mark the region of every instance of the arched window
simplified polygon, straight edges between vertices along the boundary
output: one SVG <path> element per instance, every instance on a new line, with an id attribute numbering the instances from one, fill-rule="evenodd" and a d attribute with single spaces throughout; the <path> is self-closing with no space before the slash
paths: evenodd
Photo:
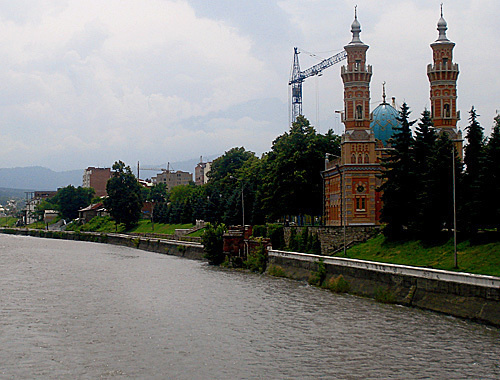
<path id="1" fill-rule="evenodd" d="M 362 105 L 357 105 L 356 108 L 356 119 L 361 120 L 363 117 L 363 109 Z"/>
<path id="2" fill-rule="evenodd" d="M 351 157 L 351 163 L 355 164 L 356 162 L 356 155 L 353 153 Z"/>
<path id="3" fill-rule="evenodd" d="M 445 104 L 444 107 L 444 115 L 446 118 L 450 118 L 450 106 L 449 104 Z"/>
<path id="4" fill-rule="evenodd" d="M 358 161 L 356 162 L 360 163 L 363 163 L 363 157 L 361 153 L 358 155 Z"/>
<path id="5" fill-rule="evenodd" d="M 367 163 L 365 164 L 369 163 L 369 155 L 367 154 L 365 154 L 364 161 L 364 163 Z"/>

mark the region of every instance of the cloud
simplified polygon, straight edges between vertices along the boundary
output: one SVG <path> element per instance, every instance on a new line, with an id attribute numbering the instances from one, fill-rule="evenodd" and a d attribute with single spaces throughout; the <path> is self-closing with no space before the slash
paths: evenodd
<path id="1" fill-rule="evenodd" d="M 2 133 L 13 139 L 26 139 L 25 132 L 30 133 L 28 141 L 51 144 L 50 150 L 38 149 L 40 162 L 57 153 L 69 157 L 73 164 L 82 165 L 83 157 L 74 160 L 75 155 L 89 153 L 85 165 L 93 165 L 91 154 L 105 155 L 105 151 L 119 160 L 122 149 L 136 149 L 136 156 L 148 154 L 148 148 L 179 132 L 171 128 L 185 128 L 183 121 L 217 112 L 232 106 L 265 95 L 271 75 L 264 61 L 252 55 L 252 40 L 240 34 L 236 28 L 213 20 L 197 17 L 193 9 L 184 1 L 135 0 L 105 1 L 68 1 L 65 6 L 45 4 L 38 18 L 27 21 L 14 18 L 0 20 L 0 56 L 4 58 L 2 80 L 5 89 L 0 94 L 0 110 L 11 117 L 2 124 Z M 21 152 L 14 158 L 0 153 L 1 160 L 12 165 L 27 152 Z M 179 154 L 185 156 L 192 153 L 187 151 Z M 47 138 L 58 140 L 56 145 Z M 93 139 L 92 144 L 88 144 L 89 137 Z"/>
<path id="2" fill-rule="evenodd" d="M 1 166 L 43 165 L 58 170 L 81 168 L 92 165 L 109 166 L 116 160 L 154 162 L 177 161 L 224 152 L 234 146 L 242 146 L 259 154 L 268 149 L 274 139 L 288 129 L 288 78 L 294 46 L 317 54 L 313 57 L 304 52 L 299 56 L 303 70 L 341 50 L 351 39 L 350 29 L 356 3 L 362 28 L 361 39 L 369 45 L 368 62 L 374 67 L 371 87 L 372 109 L 381 101 L 381 82 L 387 82 L 388 95 L 408 102 L 416 118 L 429 102 L 429 86 L 425 66 L 433 61 L 430 45 L 437 37 L 436 24 L 439 17 L 439 4 L 432 0 L 377 1 L 361 0 L 312 0 L 305 3 L 299 0 L 253 1 L 211 0 L 88 0 L 21 0 L 0 3 L 0 134 L 8 148 L 0 150 Z M 458 87 L 458 105 L 462 112 L 461 128 L 466 125 L 467 112 L 474 103 L 482 117 L 481 121 L 488 129 L 499 104 L 500 77 L 495 72 L 500 53 L 496 48 L 500 32 L 497 26 L 500 3 L 492 0 L 458 0 L 444 7 L 449 38 L 456 43 L 454 60 L 461 66 Z M 323 131 L 333 127 L 338 133 L 342 130 L 334 111 L 343 108 L 343 88 L 340 72 L 340 63 L 324 71 L 321 77 L 309 78 L 303 86 L 303 113 Z"/>

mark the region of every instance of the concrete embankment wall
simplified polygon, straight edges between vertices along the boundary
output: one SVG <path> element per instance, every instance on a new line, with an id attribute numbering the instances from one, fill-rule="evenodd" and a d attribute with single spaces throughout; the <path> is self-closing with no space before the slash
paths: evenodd
<path id="1" fill-rule="evenodd" d="M 269 265 L 281 266 L 288 277 L 300 280 L 306 280 L 313 274 L 318 271 L 320 259 L 324 262 L 327 275 L 327 279 L 342 275 L 349 284 L 351 293 L 374 298 L 381 298 L 387 301 L 409 306 L 422 308 L 500 326 L 500 278 L 496 277 L 396 265 L 371 262 L 358 260 L 271 250 L 269 254 Z"/>
<path id="2" fill-rule="evenodd" d="M 28 229 L 21 229 L 1 228 L 0 233 L 59 239 L 98 242 L 131 247 L 153 252 L 184 257 L 191 259 L 202 260 L 204 255 L 203 245 L 195 243 L 175 240 L 134 236 L 124 234 L 112 233 L 79 232 L 67 231 L 52 231 Z"/>

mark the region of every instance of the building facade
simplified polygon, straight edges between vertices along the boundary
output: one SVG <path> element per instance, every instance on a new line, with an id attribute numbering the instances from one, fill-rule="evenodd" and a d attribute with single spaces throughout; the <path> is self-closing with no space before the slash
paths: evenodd
<path id="1" fill-rule="evenodd" d="M 207 175 L 210 171 L 211 166 L 211 162 L 203 162 L 202 156 L 201 158 L 200 156 L 200 161 L 195 168 L 195 185 L 200 186 L 207 183 L 208 181 L 208 177 Z"/>
<path id="2" fill-rule="evenodd" d="M 106 186 L 108 181 L 111 177 L 111 168 L 103 168 L 89 167 L 84 170 L 83 179 L 83 183 L 82 187 L 89 188 L 93 188 L 95 191 L 95 196 L 102 197 L 107 196 Z"/>
<path id="3" fill-rule="evenodd" d="M 192 174 L 188 172 L 180 171 L 176 171 L 176 172 L 168 170 L 162 170 L 156 177 L 152 177 L 152 181 L 154 185 L 162 183 L 166 185 L 168 191 L 170 191 L 173 187 L 181 185 L 188 185 L 193 179 Z"/>
<path id="4" fill-rule="evenodd" d="M 378 190 L 381 185 L 380 173 L 383 169 L 381 163 L 390 148 L 390 138 L 398 124 L 398 112 L 395 108 L 394 97 L 392 106 L 386 102 L 385 87 L 383 93 L 383 102 L 371 113 L 369 108 L 372 67 L 366 62 L 366 53 L 369 47 L 360 40 L 361 27 L 356 15 L 351 27 L 352 41 L 344 47 L 347 54 L 347 65 L 341 67 L 341 75 L 344 86 L 344 107 L 342 118 L 345 128 L 341 141 L 341 157 L 329 157 L 325 160 L 324 183 L 324 214 L 325 224 L 333 226 L 350 225 L 379 225 L 382 206 L 381 194 Z M 433 53 L 433 64 L 428 65 L 427 72 L 430 83 L 430 94 L 432 119 L 438 132 L 445 133 L 455 142 L 455 146 L 461 157 L 462 150 L 461 133 L 457 128 L 457 123 L 460 117 L 456 105 L 457 94 L 456 87 L 458 75 L 458 65 L 454 63 L 452 54 L 455 44 L 446 37 L 447 25 L 441 12 L 441 17 L 438 22 L 439 37 L 431 46 Z"/>

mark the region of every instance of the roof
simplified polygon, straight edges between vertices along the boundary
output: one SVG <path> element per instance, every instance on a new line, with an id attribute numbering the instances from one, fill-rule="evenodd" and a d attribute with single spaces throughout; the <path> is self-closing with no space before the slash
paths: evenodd
<path id="1" fill-rule="evenodd" d="M 393 135 L 395 131 L 395 128 L 399 126 L 400 124 L 397 118 L 399 115 L 398 111 L 392 106 L 390 104 L 383 102 L 372 112 L 373 119 L 370 126 L 374 134 L 376 139 L 382 141 L 383 145 L 386 146 L 388 141 Z"/>

